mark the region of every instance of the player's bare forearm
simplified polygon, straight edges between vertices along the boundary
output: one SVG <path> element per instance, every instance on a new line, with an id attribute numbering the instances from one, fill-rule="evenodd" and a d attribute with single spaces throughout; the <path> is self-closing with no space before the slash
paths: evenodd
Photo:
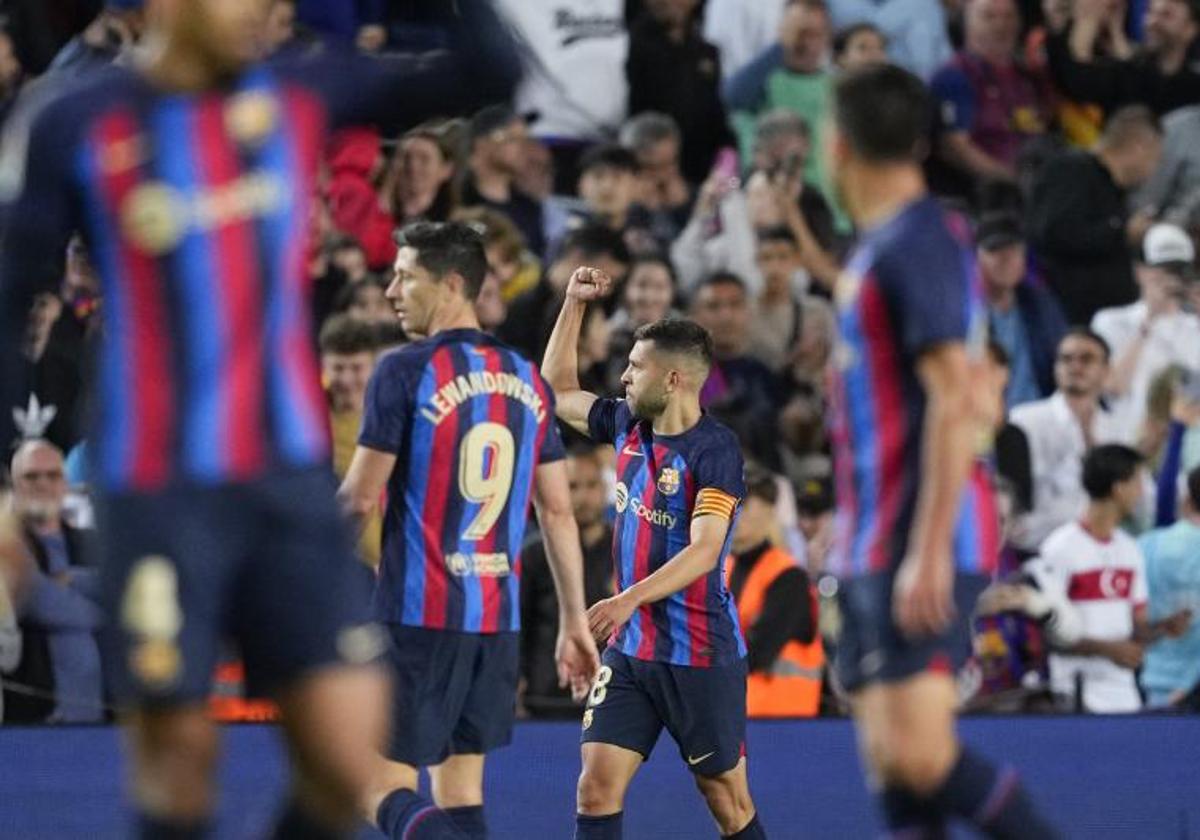
<path id="1" fill-rule="evenodd" d="M 358 445 L 337 495 L 342 511 L 350 522 L 356 536 L 360 536 L 367 517 L 378 507 L 379 501 L 397 460 L 395 455 Z"/>
<path id="2" fill-rule="evenodd" d="M 919 362 L 918 372 L 927 393 L 927 402 L 923 432 L 923 460 L 914 527 L 908 548 L 909 556 L 950 561 L 947 551 L 951 545 L 963 489 L 971 469 L 978 440 L 979 424 L 972 395 L 971 370 L 962 345 L 946 345 L 932 351 Z"/>
<path id="3" fill-rule="evenodd" d="M 583 560 L 578 528 L 570 505 L 569 488 L 564 463 L 560 461 L 539 466 L 536 478 L 535 507 L 543 536 L 548 564 L 551 571 L 559 606 L 561 624 L 583 616 L 585 608 L 583 589 Z"/>
<path id="4" fill-rule="evenodd" d="M 542 374 L 555 393 L 557 417 L 581 433 L 588 434 L 588 414 L 597 397 L 581 389 L 578 370 L 578 343 L 588 304 L 607 295 L 611 288 L 612 280 L 604 272 L 586 267 L 580 267 L 574 271 L 569 281 L 563 304 L 548 343 L 542 366 Z"/>

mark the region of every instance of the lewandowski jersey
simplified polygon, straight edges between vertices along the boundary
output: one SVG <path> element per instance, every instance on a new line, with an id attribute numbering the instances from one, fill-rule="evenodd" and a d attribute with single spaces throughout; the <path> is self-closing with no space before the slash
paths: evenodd
<path id="1" fill-rule="evenodd" d="M 484 0 L 465 0 L 458 52 L 425 66 L 386 63 L 331 52 L 314 61 L 254 65 L 222 88 L 194 94 L 164 92 L 132 68 L 110 67 L 13 118 L 0 163 L 0 195 L 5 237 L 0 257 L 0 412 L 11 413 L 20 357 L 18 347 L 33 297 L 59 287 L 67 238 L 77 229 L 83 236 L 101 279 L 105 328 L 98 352 L 94 420 L 88 439 L 98 487 L 104 490 L 154 491 L 176 482 L 212 484 L 250 480 L 277 468 L 321 466 L 329 461 L 328 420 L 310 328 L 308 256 L 318 169 L 329 129 L 340 124 L 423 118 L 463 104 L 512 74 L 504 62 L 512 50 Z M 482 61 L 492 72 L 483 82 L 467 70 Z"/>
<path id="2" fill-rule="evenodd" d="M 593 405 L 588 420 L 590 437 L 614 445 L 617 455 L 616 521 L 614 527 L 613 556 L 619 592 L 652 574 L 690 544 L 690 528 L 693 517 L 712 513 L 728 519 L 728 530 L 718 566 L 683 590 L 657 602 L 641 606 L 616 635 L 615 645 L 622 653 L 640 659 L 687 666 L 707 667 L 725 665 L 746 655 L 746 647 L 739 628 L 734 601 L 725 584 L 724 567 L 729 551 L 738 506 L 745 494 L 742 457 L 736 435 L 705 413 L 695 427 L 677 436 L 654 435 L 650 422 L 637 420 L 624 400 L 600 399 Z"/>
<path id="3" fill-rule="evenodd" d="M 966 342 L 971 354 L 981 359 L 986 343 L 986 316 L 965 225 L 947 215 L 931 197 L 909 204 L 889 221 L 863 234 L 838 283 L 837 300 L 840 334 L 831 391 L 837 510 L 831 570 L 843 577 L 894 570 L 905 554 L 920 487 L 926 398 L 915 371 L 920 354 L 943 342 Z M 958 570 L 985 573 L 994 571 L 998 550 L 998 526 L 987 468 L 978 463 L 964 490 L 954 537 L 955 560 Z"/>
<path id="4" fill-rule="evenodd" d="M 477 633 L 519 630 L 519 558 L 532 498 L 536 466 L 564 458 L 562 441 L 555 422 L 553 396 L 534 364 L 506 346 L 476 330 L 450 330 L 385 355 L 380 361 L 368 385 L 360 445 L 399 456 L 388 486 L 381 561 L 375 601 L 380 620 L 412 626 Z"/>

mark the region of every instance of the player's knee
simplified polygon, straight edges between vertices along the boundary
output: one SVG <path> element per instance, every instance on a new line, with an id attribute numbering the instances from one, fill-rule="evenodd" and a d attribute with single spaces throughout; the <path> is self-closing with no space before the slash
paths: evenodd
<path id="1" fill-rule="evenodd" d="M 213 777 L 218 758 L 218 735 L 215 726 L 204 714 L 172 713 L 147 715 L 140 718 L 135 727 L 134 741 L 136 760 L 134 764 L 134 784 L 138 798 L 144 805 L 157 812 L 186 814 L 201 813 L 208 810 L 213 794 Z"/>
<path id="2" fill-rule="evenodd" d="M 623 806 L 623 792 L 622 787 L 615 777 L 585 766 L 577 784 L 577 809 L 580 814 L 592 816 L 600 816 L 620 811 Z"/>
<path id="3" fill-rule="evenodd" d="M 873 764 L 877 776 L 884 786 L 899 786 L 923 796 L 932 794 L 940 788 L 953 763 L 953 751 L 942 749 L 936 744 L 914 742 L 910 739 L 898 738 L 885 749 L 881 750 Z"/>

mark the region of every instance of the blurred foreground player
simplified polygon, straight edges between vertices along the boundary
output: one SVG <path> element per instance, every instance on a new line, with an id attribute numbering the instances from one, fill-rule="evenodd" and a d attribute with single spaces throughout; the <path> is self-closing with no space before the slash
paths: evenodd
<path id="1" fill-rule="evenodd" d="M 217 733 L 204 704 L 223 635 L 239 642 L 253 692 L 274 697 L 282 710 L 296 768 L 293 797 L 275 832 L 281 838 L 335 837 L 351 830 L 386 723 L 387 677 L 374 663 L 383 641 L 367 620 L 365 582 L 349 548 L 329 473 L 329 443 L 310 327 L 305 258 L 318 160 L 330 125 L 371 118 L 374 104 L 418 120 L 471 94 L 504 96 L 513 77 L 509 47 L 498 23 L 478 0 L 460 1 L 459 51 L 436 67 L 402 76 L 350 56 L 328 56 L 321 65 L 255 65 L 266 0 L 148 0 L 144 49 L 133 66 L 100 70 L 23 119 L 7 143 L 0 178 L 6 225 L 0 256 L 0 359 L 6 411 L 30 302 L 39 290 L 56 287 L 69 233 L 80 229 L 98 265 L 105 302 L 105 334 L 99 357 L 96 423 L 89 438 L 103 539 L 103 598 L 111 620 L 105 645 L 118 698 L 131 723 L 134 794 L 143 838 L 189 838 L 204 835 L 213 809 Z"/>
<path id="2" fill-rule="evenodd" d="M 988 480 L 975 458 L 996 399 L 983 372 L 986 315 L 974 279 L 968 243 L 927 192 L 920 169 L 931 105 L 921 80 L 896 67 L 884 66 L 847 74 L 836 85 L 830 165 L 840 196 L 862 234 L 837 288 L 841 341 L 832 391 L 838 508 L 832 565 L 844 582 L 839 592 L 843 626 L 837 657 L 838 677 L 850 694 L 864 761 L 892 837 L 941 837 L 948 817 L 967 819 L 988 836 L 1033 839 L 1052 836 L 1009 768 L 999 772 L 959 743 L 955 731 L 955 672 L 970 650 L 967 620 L 998 554 L 996 514 Z"/>
<path id="3" fill-rule="evenodd" d="M 613 555 L 618 594 L 592 606 L 587 615 L 595 637 L 611 639 L 589 697 L 583 720 L 582 769 L 577 792 L 576 840 L 620 840 L 625 792 L 665 726 L 675 740 L 723 836 L 749 840 L 765 837 L 748 790 L 745 752 L 747 653 L 722 565 L 729 554 L 736 512 L 745 492 L 741 452 L 735 435 L 701 410 L 698 395 L 712 368 L 712 341 L 707 331 L 692 321 L 668 318 L 639 328 L 622 378 L 626 399 L 603 399 L 580 389 L 577 346 L 589 303 L 609 294 L 613 280 L 602 271 L 582 266 L 573 273 L 544 361 L 544 371 L 555 391 L 559 418 L 599 442 L 615 445 L 617 478 Z"/>
<path id="4" fill-rule="evenodd" d="M 452 822 L 466 838 L 486 838 L 483 799 L 484 754 L 511 742 L 519 670 L 520 554 L 531 501 L 536 508 L 561 610 L 556 657 L 561 685 L 571 684 L 580 701 L 599 664 L 584 610 L 582 552 L 569 492 L 563 446 L 555 420 L 553 395 L 533 363 L 482 332 L 473 308 L 488 269 L 482 237 L 466 224 L 453 223 L 409 225 L 399 236 L 394 278 L 387 293 L 412 344 L 383 357 L 370 380 L 358 446 L 340 492 L 344 505 L 358 517 L 372 511 L 386 486 L 388 495 L 379 580 L 375 597 L 376 618 L 389 628 L 395 689 L 392 744 L 373 779 L 364 806 L 368 817 L 395 840 L 431 837 L 433 825 Z M 420 767 L 429 767 L 437 811 L 416 793 Z"/>

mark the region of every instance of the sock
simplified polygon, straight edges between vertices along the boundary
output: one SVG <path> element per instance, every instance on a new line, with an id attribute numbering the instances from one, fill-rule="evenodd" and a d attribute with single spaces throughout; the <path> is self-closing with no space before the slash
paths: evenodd
<path id="1" fill-rule="evenodd" d="M 401 788 L 390 793 L 379 806 L 376 821 L 380 831 L 393 840 L 462 840 L 464 836 L 455 826 L 454 821 L 444 812 L 438 809 L 428 800 L 411 790 Z"/>
<path id="2" fill-rule="evenodd" d="M 998 771 L 986 761 L 964 748 L 950 773 L 932 799 L 943 811 L 966 819 L 987 836 L 1000 839 L 1017 838 L 1024 840 L 1048 840 L 1058 835 L 1036 811 L 1020 784 L 1016 771 L 1009 766 Z"/>
<path id="3" fill-rule="evenodd" d="M 297 799 L 291 798 L 276 824 L 272 837 L 276 840 L 340 840 L 341 833 L 314 819 Z"/>
<path id="4" fill-rule="evenodd" d="M 622 823 L 623 811 L 611 815 L 599 816 L 576 815 L 576 823 L 575 840 L 622 840 Z"/>
<path id="5" fill-rule="evenodd" d="M 939 807 L 928 799 L 921 798 L 906 789 L 898 787 L 891 787 L 885 789 L 878 797 L 880 807 L 884 815 L 889 837 L 899 840 L 940 840 L 945 837 L 946 826 L 944 818 Z"/>
<path id="6" fill-rule="evenodd" d="M 444 813 L 450 818 L 460 833 L 471 840 L 486 840 L 487 834 L 487 828 L 483 805 L 450 808 L 444 809 Z"/>
<path id="7" fill-rule="evenodd" d="M 180 821 L 165 817 L 153 816 L 142 812 L 137 815 L 137 837 L 141 840 L 199 840 L 207 836 L 209 832 L 210 825 L 208 819 L 197 821 Z"/>
<path id="8" fill-rule="evenodd" d="M 766 835 L 759 820 L 757 813 L 747 825 L 737 832 L 733 834 L 723 836 L 724 840 L 766 840 Z"/>

